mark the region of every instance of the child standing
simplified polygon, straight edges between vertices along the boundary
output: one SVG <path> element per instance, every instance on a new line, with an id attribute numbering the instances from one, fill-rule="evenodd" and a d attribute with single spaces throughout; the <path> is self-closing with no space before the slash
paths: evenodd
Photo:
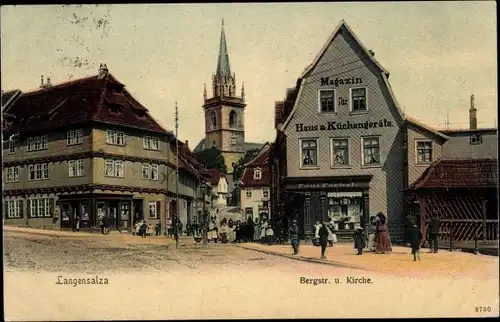
<path id="1" fill-rule="evenodd" d="M 362 227 L 356 227 L 356 229 L 354 235 L 354 248 L 358 250 L 357 256 L 358 255 L 362 255 L 363 249 L 364 248 L 366 247 L 366 244 L 363 229 Z"/>
<path id="2" fill-rule="evenodd" d="M 266 234 L 268 245 L 272 245 L 273 238 L 274 232 L 270 224 L 266 230 Z"/>
<path id="3" fill-rule="evenodd" d="M 413 224 L 411 228 L 409 229 L 408 236 L 410 243 L 412 251 L 413 257 L 414 257 L 413 261 L 419 260 L 420 262 L 420 256 L 419 252 L 421 237 L 422 239 L 422 234 L 420 230 L 416 224 Z"/>

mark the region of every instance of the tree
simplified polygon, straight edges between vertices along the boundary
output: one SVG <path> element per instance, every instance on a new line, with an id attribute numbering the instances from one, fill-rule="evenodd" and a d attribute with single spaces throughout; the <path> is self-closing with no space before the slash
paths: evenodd
<path id="1" fill-rule="evenodd" d="M 199 162 L 200 162 L 208 169 L 216 169 L 223 173 L 227 173 L 227 169 L 224 158 L 221 153 L 220 150 L 215 147 L 211 147 L 211 148 L 200 151 L 194 154 Z"/>
<path id="2" fill-rule="evenodd" d="M 237 163 L 233 167 L 233 182 L 236 184 L 232 192 L 231 203 L 234 205 L 239 205 L 240 193 L 239 182 L 243 173 L 244 169 L 244 165 L 253 159 L 258 153 L 260 149 L 247 150 L 244 156 L 239 159 Z"/>

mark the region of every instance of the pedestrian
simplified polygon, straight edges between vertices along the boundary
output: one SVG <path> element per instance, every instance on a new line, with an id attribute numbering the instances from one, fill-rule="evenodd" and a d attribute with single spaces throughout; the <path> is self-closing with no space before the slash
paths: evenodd
<path id="1" fill-rule="evenodd" d="M 415 223 L 409 230 L 408 233 L 409 240 L 414 260 L 415 262 L 418 259 L 420 262 L 420 256 L 419 252 L 422 235 L 421 231 Z"/>
<path id="2" fill-rule="evenodd" d="M 158 221 L 155 226 L 155 236 L 158 236 L 160 233 L 160 224 Z"/>
<path id="3" fill-rule="evenodd" d="M 380 212 L 377 215 L 378 218 L 376 232 L 376 251 L 381 254 L 388 253 L 392 251 L 392 249 L 389 232 L 388 231 L 387 220 L 384 214 Z"/>
<path id="4" fill-rule="evenodd" d="M 411 243 L 411 239 L 410 232 L 412 229 L 413 225 L 417 224 L 417 220 L 416 216 L 411 213 L 405 217 L 404 232 L 404 237 L 405 243 L 409 244 Z"/>
<path id="5" fill-rule="evenodd" d="M 140 227 L 139 233 L 142 238 L 146 238 L 146 234 L 148 229 L 148 226 L 144 220 L 143 221 Z"/>
<path id="6" fill-rule="evenodd" d="M 221 241 L 224 245 L 225 244 L 228 242 L 227 237 L 227 229 L 228 229 L 226 224 L 223 220 L 221 226 L 220 231 L 220 235 Z"/>
<path id="7" fill-rule="evenodd" d="M 247 219 L 247 227 L 246 240 L 247 242 L 251 242 L 253 240 L 254 230 L 255 229 L 254 225 L 254 221 L 253 221 L 251 216 L 250 215 Z"/>
<path id="8" fill-rule="evenodd" d="M 325 253 L 328 242 L 328 231 L 326 227 L 326 223 L 322 223 L 324 224 L 319 224 L 318 232 L 319 240 L 319 244 L 321 247 L 321 257 L 322 259 L 326 259 Z"/>
<path id="9" fill-rule="evenodd" d="M 267 221 L 268 220 L 264 220 L 264 221 L 261 227 L 260 238 L 261 243 L 265 243 L 266 233 L 266 231 L 269 225 Z"/>
<path id="10" fill-rule="evenodd" d="M 363 228 L 359 226 L 356 226 L 354 236 L 354 248 L 358 251 L 357 255 L 362 255 L 363 249 L 364 248 L 366 247 L 365 237 L 364 235 Z"/>
<path id="11" fill-rule="evenodd" d="M 102 219 L 101 232 L 102 234 L 106 234 L 108 229 L 109 221 L 108 216 L 106 215 L 104 215 Z"/>
<path id="12" fill-rule="evenodd" d="M 272 245 L 273 242 L 274 232 L 271 225 L 270 224 L 266 230 L 266 234 L 267 242 L 269 246 Z"/>
<path id="13" fill-rule="evenodd" d="M 78 232 L 80 228 L 80 225 L 81 219 L 79 215 L 77 215 L 76 218 L 76 231 Z"/>
<path id="14" fill-rule="evenodd" d="M 294 219 L 292 220 L 292 224 L 289 230 L 289 233 L 294 253 L 293 255 L 298 255 L 299 251 L 299 241 L 298 228 L 297 221 L 298 220 Z"/>
<path id="15" fill-rule="evenodd" d="M 368 240 L 367 247 L 370 251 L 375 252 L 375 243 L 376 227 L 375 218 L 373 215 L 371 219 L 370 217 L 370 222 L 368 228 Z"/>
<path id="16" fill-rule="evenodd" d="M 332 218 L 330 218 L 330 220 L 326 227 L 328 230 L 329 235 L 328 236 L 328 246 L 330 247 L 334 246 L 332 245 L 337 242 L 337 237 L 335 233 L 336 230 L 335 229 L 334 223 Z"/>
<path id="17" fill-rule="evenodd" d="M 429 238 L 430 248 L 432 253 L 437 253 L 438 251 L 438 239 L 440 231 L 440 227 L 441 223 L 439 217 L 439 215 L 437 211 L 433 211 L 432 214 L 429 224 Z"/>
<path id="18" fill-rule="evenodd" d="M 253 241 L 259 241 L 260 237 L 260 223 L 258 218 L 255 219 L 254 228 Z"/>

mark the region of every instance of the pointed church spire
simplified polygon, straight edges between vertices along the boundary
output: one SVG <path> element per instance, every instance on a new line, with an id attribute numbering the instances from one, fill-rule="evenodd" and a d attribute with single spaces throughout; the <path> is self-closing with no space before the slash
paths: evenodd
<path id="1" fill-rule="evenodd" d="M 224 20 L 222 19 L 221 33 L 220 40 L 219 54 L 218 59 L 216 74 L 217 77 L 231 76 L 231 74 L 229 62 L 229 57 L 227 49 L 227 45 L 225 36 L 224 25 Z"/>

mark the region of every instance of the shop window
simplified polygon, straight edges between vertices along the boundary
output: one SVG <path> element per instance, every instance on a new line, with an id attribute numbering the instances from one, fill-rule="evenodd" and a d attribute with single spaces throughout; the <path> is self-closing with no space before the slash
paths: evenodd
<path id="1" fill-rule="evenodd" d="M 349 152 L 348 139 L 331 139 L 332 162 L 331 163 L 332 166 L 344 166 L 349 165 Z"/>
<path id="2" fill-rule="evenodd" d="M 54 213 L 54 199 L 52 198 L 41 198 L 39 199 L 29 199 L 27 200 L 27 204 L 28 216 L 33 218 L 36 217 L 52 217 Z"/>
<path id="3" fill-rule="evenodd" d="M 154 219 L 159 219 L 160 217 L 160 210 L 161 202 L 159 201 L 152 201 L 150 202 L 149 203 L 149 218 Z"/>
<path id="4" fill-rule="evenodd" d="M 473 133 L 475 134 L 471 134 L 470 139 L 470 144 L 473 145 L 478 145 L 483 143 L 482 139 L 482 135 L 481 134 Z"/>
<path id="5" fill-rule="evenodd" d="M 366 96 L 366 88 L 353 88 L 350 90 L 351 94 L 351 111 L 366 111 L 367 109 Z"/>
<path id="6" fill-rule="evenodd" d="M 363 164 L 366 165 L 375 165 L 380 164 L 380 153 L 379 138 L 377 137 L 364 137 L 363 139 L 362 137 L 363 145 Z"/>
<path id="7" fill-rule="evenodd" d="M 300 154 L 301 152 L 300 158 L 301 156 L 301 166 L 317 166 L 317 146 L 318 140 L 316 139 L 302 139 L 300 141 L 301 147 Z"/>
<path id="8" fill-rule="evenodd" d="M 335 112 L 335 90 L 331 89 L 322 89 L 324 90 L 319 90 L 319 111 L 322 113 Z"/>
<path id="9" fill-rule="evenodd" d="M 418 141 L 416 142 L 417 156 L 417 163 L 428 163 L 432 162 L 432 141 Z"/>

